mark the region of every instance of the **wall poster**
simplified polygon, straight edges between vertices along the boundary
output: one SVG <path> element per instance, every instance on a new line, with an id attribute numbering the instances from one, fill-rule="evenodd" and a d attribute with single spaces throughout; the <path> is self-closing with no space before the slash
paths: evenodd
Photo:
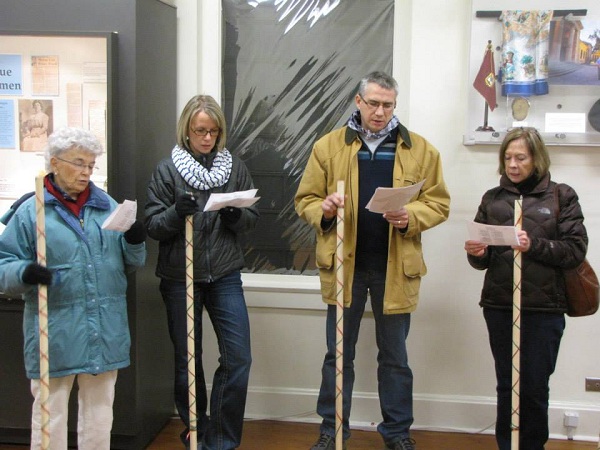
<path id="1" fill-rule="evenodd" d="M 4 213 L 16 199 L 25 193 L 34 190 L 34 178 L 45 168 L 44 152 L 48 137 L 55 129 L 65 126 L 76 126 L 92 130 L 104 145 L 105 152 L 97 161 L 98 168 L 91 178 L 99 186 L 107 190 L 107 154 L 111 149 L 106 147 L 111 130 L 109 124 L 112 84 L 111 69 L 115 35 L 110 33 L 57 34 L 18 32 L 0 32 L 0 216 Z"/>
<path id="2" fill-rule="evenodd" d="M 260 225 L 245 241 L 247 271 L 264 273 L 303 274 L 316 274 L 314 258 L 314 231 L 298 218 L 294 210 L 293 199 L 314 142 L 321 136 L 345 123 L 354 109 L 354 99 L 360 78 L 377 69 L 392 74 L 392 56 L 394 0 L 359 2 L 346 0 L 330 1 L 277 1 L 223 0 L 224 25 L 223 48 L 223 105 L 228 125 L 227 148 L 242 158 L 249 168 L 261 199 L 259 205 L 261 214 Z"/>

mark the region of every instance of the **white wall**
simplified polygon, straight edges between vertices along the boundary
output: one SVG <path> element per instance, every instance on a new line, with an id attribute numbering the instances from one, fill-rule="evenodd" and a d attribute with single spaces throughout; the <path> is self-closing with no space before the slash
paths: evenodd
<path id="1" fill-rule="evenodd" d="M 419 309 L 414 313 L 409 342 L 409 356 L 415 376 L 415 428 L 491 432 L 495 418 L 495 380 L 486 331 L 478 300 L 484 274 L 468 266 L 463 246 L 466 233 L 465 221 L 473 218 L 483 192 L 497 184 L 496 148 L 491 146 L 463 146 L 462 136 L 466 126 L 468 89 L 472 89 L 468 67 L 471 11 L 470 2 L 463 0 L 396 0 L 394 74 L 401 87 L 397 115 L 411 129 L 426 136 L 441 152 L 452 199 L 450 220 L 423 236 L 428 273 L 423 282 Z M 320 381 L 320 369 L 324 351 L 324 310 L 318 291 L 318 280 L 308 277 L 247 275 L 244 280 L 251 318 L 253 357 L 248 404 L 245 412 L 248 418 L 279 418 L 287 420 L 319 421 L 314 412 Z M 555 437 L 566 437 L 563 421 L 564 411 L 575 411 L 581 416 L 574 436 L 578 439 L 597 440 L 600 424 L 600 393 L 584 392 L 584 377 L 600 377 L 600 360 L 597 349 L 600 342 L 599 314 L 588 318 L 568 319 L 556 371 L 551 381 L 551 434 Z M 212 0 L 176 0 L 178 11 L 178 111 L 196 93 L 207 93 L 220 98 L 220 2 Z M 571 184 L 577 190 L 585 214 L 590 242 L 588 257 L 594 267 L 600 270 L 600 202 L 594 199 L 599 186 L 600 149 L 591 147 L 551 147 L 553 179 Z M 376 350 L 372 316 L 367 316 L 363 322 L 357 351 L 355 388 L 351 421 L 354 426 L 371 428 L 381 420 L 377 396 L 376 369 Z M 204 354 L 208 382 L 218 357 L 214 335 L 207 320 Z M 565 0 L 562 10 L 572 6 Z M 519 8 L 528 6 L 520 1 Z"/>

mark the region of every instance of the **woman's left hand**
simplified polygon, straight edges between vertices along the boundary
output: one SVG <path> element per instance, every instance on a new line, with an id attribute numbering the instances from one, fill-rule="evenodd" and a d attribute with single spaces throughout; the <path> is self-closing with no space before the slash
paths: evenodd
<path id="1" fill-rule="evenodd" d="M 510 246 L 515 250 L 519 250 L 523 253 L 527 252 L 530 249 L 531 245 L 531 241 L 526 231 L 524 230 L 518 230 L 517 235 L 519 241 L 519 245 L 517 246 Z"/>

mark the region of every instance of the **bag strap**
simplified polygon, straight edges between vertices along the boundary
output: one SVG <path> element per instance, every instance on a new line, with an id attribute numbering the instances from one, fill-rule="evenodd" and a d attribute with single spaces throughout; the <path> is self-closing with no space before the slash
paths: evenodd
<path id="1" fill-rule="evenodd" d="M 557 223 L 557 228 L 558 226 L 558 222 L 560 211 L 560 203 L 559 188 L 559 184 L 555 182 L 554 189 L 554 205 L 555 215 Z"/>

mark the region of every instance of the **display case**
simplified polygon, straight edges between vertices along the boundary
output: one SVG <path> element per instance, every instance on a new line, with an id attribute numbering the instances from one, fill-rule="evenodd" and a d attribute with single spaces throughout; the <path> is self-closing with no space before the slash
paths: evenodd
<path id="1" fill-rule="evenodd" d="M 114 75 L 117 45 L 115 33 L 44 33 L 33 31 L 8 32 L 0 30 L 0 211 L 7 210 L 11 203 L 25 193 L 33 191 L 35 176 L 45 168 L 44 149 L 49 135 L 56 129 L 67 126 L 84 128 L 93 132 L 106 150 L 96 161 L 97 169 L 90 177 L 94 183 L 107 190 L 107 160 L 112 151 L 113 132 L 112 128 L 113 100 L 115 84 Z"/>
<path id="2" fill-rule="evenodd" d="M 569 2 L 551 0 L 527 2 L 527 10 L 523 10 L 523 3 L 515 1 L 472 0 L 469 69 L 467 127 L 463 139 L 465 145 L 487 144 L 495 145 L 501 142 L 509 129 L 520 126 L 536 127 L 548 145 L 564 146 L 600 146 L 600 3 L 593 0 L 581 0 Z M 484 57 L 488 41 L 490 41 L 494 62 L 496 104 L 494 108 L 488 105 L 483 95 L 473 86 Z M 529 56 L 523 47 L 529 45 L 536 46 L 537 39 L 537 46 Z M 514 73 L 523 75 L 520 79 L 512 78 Z M 536 23 L 528 29 L 530 22 Z"/>
<path id="3" fill-rule="evenodd" d="M 93 130 L 105 142 L 107 151 L 94 180 L 119 202 L 126 199 L 135 200 L 141 205 L 145 204 L 147 184 L 156 165 L 172 148 L 176 129 L 176 86 L 177 24 L 175 7 L 165 0 L 65 0 L 49 4 L 46 0 L 5 0 L 0 17 L 0 55 L 8 55 L 0 69 L 0 183 L 2 214 L 20 193 L 33 190 L 33 177 L 43 165 L 42 150 L 30 148 L 23 140 L 27 132 L 21 118 L 30 113 L 28 109 L 36 99 L 41 100 L 50 130 L 63 125 L 76 125 Z M 145 448 L 174 414 L 173 387 L 173 356 L 164 307 L 154 272 L 158 250 L 156 242 L 148 239 L 146 266 L 128 275 L 127 303 L 131 342 L 131 366 L 119 371 L 116 389 L 111 448 L 133 450 Z M 22 300 L 4 298 L 0 293 L 0 324 L 5 342 L 0 348 L 0 443 L 28 443 L 32 401 L 23 367 Z M 76 444 L 76 392 L 72 392 L 69 412 L 69 435 L 71 446 Z M 16 74 L 11 67 L 20 68 L 22 74 Z M 18 78 L 8 82 L 4 75 Z M 138 207 L 138 218 L 143 216 L 142 208 Z M 22 80 L 19 92 L 18 80 Z"/>

